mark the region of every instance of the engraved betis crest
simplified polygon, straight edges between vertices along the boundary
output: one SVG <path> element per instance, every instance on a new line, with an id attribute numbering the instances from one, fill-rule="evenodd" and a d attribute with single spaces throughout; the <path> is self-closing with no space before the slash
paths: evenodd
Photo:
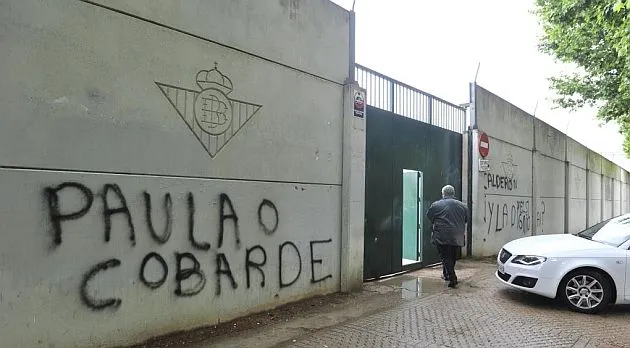
<path id="1" fill-rule="evenodd" d="M 241 128 L 262 106 L 257 104 L 237 100 L 229 97 L 233 90 L 232 81 L 218 70 L 217 62 L 212 70 L 202 70 L 197 73 L 196 80 L 199 90 L 184 88 L 157 82 L 156 84 L 177 112 L 204 147 L 211 157 L 214 157 Z"/>

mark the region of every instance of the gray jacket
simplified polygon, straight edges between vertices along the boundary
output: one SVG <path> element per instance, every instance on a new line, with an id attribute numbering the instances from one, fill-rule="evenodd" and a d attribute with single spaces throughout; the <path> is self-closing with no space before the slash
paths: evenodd
<path id="1" fill-rule="evenodd" d="M 434 244 L 445 245 L 451 245 L 463 247 L 465 244 L 465 227 L 468 222 L 468 209 L 465 204 L 453 198 L 445 198 L 433 203 L 427 212 L 427 216 L 432 225 L 432 237 L 431 239 Z"/>

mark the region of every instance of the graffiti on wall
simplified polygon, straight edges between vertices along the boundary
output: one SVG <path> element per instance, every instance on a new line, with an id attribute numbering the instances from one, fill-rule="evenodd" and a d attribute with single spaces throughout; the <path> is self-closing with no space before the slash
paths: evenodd
<path id="1" fill-rule="evenodd" d="M 501 163 L 500 170 L 496 172 L 483 172 L 484 178 L 483 182 L 484 186 L 484 189 L 487 190 L 491 188 L 503 191 L 512 191 L 518 189 L 518 182 L 515 176 L 518 166 L 514 162 L 511 154 L 509 154 L 506 160 Z"/>
<path id="2" fill-rule="evenodd" d="M 198 294 L 208 287 L 208 280 L 214 279 L 214 296 L 221 296 L 224 289 L 235 289 L 240 286 L 265 288 L 271 276 L 280 289 L 292 286 L 302 277 L 308 276 L 312 285 L 331 279 L 332 275 L 321 270 L 324 260 L 316 256 L 328 249 L 333 239 L 309 240 L 307 250 L 302 250 L 291 240 L 282 241 L 275 250 L 267 250 L 260 244 L 243 246 L 240 225 L 243 218 L 254 218 L 259 229 L 256 241 L 274 236 L 281 225 L 281 213 L 273 201 L 263 198 L 256 202 L 256 216 L 241 216 L 228 194 L 220 193 L 217 198 L 218 203 L 216 239 L 207 238 L 208 231 L 202 231 L 195 224 L 198 208 L 209 202 L 198 202 L 193 192 L 187 192 L 180 200 L 167 193 L 159 198 L 147 191 L 141 192 L 143 216 L 132 216 L 126 195 L 116 183 L 108 183 L 94 191 L 80 182 L 65 182 L 55 186 L 46 187 L 43 191 L 52 238 L 53 251 L 63 244 L 66 239 L 71 237 L 64 234 L 64 226 L 85 217 L 90 211 L 99 214 L 103 223 L 101 236 L 103 243 L 109 243 L 113 234 L 124 234 L 130 246 L 135 247 L 140 224 L 145 224 L 151 240 L 159 247 L 180 236 L 185 236 L 192 251 L 176 251 L 169 255 L 151 251 L 137 261 L 137 277 L 141 285 L 153 290 L 161 288 L 168 280 L 175 283 L 174 295 L 178 297 L 190 297 Z M 90 290 L 97 276 L 105 272 L 113 272 L 125 262 L 117 258 L 102 259 L 87 267 L 81 281 L 78 295 L 85 306 L 95 311 L 119 308 L 124 301 L 120 298 L 97 298 Z M 173 216 L 174 205 L 181 205 L 186 213 L 186 219 L 176 226 Z M 233 271 L 235 262 L 242 262 L 245 274 L 238 275 Z M 272 254 L 278 261 L 278 269 L 270 269 L 267 265 Z M 157 274 L 148 274 L 147 267 L 159 270 Z M 297 272 L 286 272 L 287 269 L 297 265 Z M 209 259 L 214 260 L 214 267 L 204 263 Z M 238 253 L 227 251 L 233 248 L 244 252 Z M 228 244 L 228 233 L 234 242 Z M 95 207 L 98 199 L 102 210 Z M 117 229 L 112 227 L 115 219 Z"/>
<path id="3" fill-rule="evenodd" d="M 490 166 L 496 171 L 484 172 L 481 184 L 483 185 L 483 211 L 482 220 L 484 224 L 483 228 L 486 234 L 500 233 L 512 236 L 523 235 L 530 233 L 536 227 L 542 228 L 544 221 L 544 202 L 542 202 L 542 210 L 534 212 L 530 196 L 515 193 L 519 188 L 518 173 L 519 166 L 514 162 L 513 155 L 509 152 L 503 160 L 497 161 L 500 165 Z"/>
<path id="4" fill-rule="evenodd" d="M 536 218 L 536 232 L 539 233 L 544 233 L 544 219 L 546 208 L 544 199 L 539 202 L 539 207 L 537 207 Z"/>
<path id="5" fill-rule="evenodd" d="M 483 220 L 487 227 L 487 234 L 494 232 L 500 232 L 507 229 L 515 230 L 524 234 L 532 230 L 532 221 L 530 203 L 529 197 L 495 197 L 487 194 L 486 196 Z"/>
<path id="6" fill-rule="evenodd" d="M 514 236 L 521 234 L 525 235 L 532 232 L 534 227 L 538 233 L 544 233 L 544 221 L 546 208 L 544 200 L 538 201 L 535 213 L 532 205 L 531 196 L 513 193 L 519 188 L 517 179 L 518 173 L 518 164 L 514 163 L 512 155 L 508 153 L 495 173 L 490 172 L 484 173 L 483 184 L 484 194 L 483 222 L 486 234 L 495 233 L 502 233 Z"/>
<path id="7" fill-rule="evenodd" d="M 531 232 L 535 223 L 537 233 L 544 233 L 544 225 L 546 205 L 544 200 L 539 201 L 534 222 L 530 206 L 530 201 L 531 197 L 515 197 L 495 196 L 488 194 L 486 196 L 483 220 L 487 227 L 487 234 L 494 232 L 500 232 L 509 229 L 524 234 Z"/>

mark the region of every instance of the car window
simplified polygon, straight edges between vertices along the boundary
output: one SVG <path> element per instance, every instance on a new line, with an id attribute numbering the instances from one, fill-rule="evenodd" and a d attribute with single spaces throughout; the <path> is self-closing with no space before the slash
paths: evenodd
<path id="1" fill-rule="evenodd" d="M 608 223 L 608 222 L 613 219 L 609 219 L 598 223 L 595 225 L 588 228 L 576 234 L 579 236 L 582 237 L 589 239 L 591 239 L 595 233 L 601 229 L 601 227 Z"/>
<path id="2" fill-rule="evenodd" d="M 578 236 L 613 246 L 618 246 L 630 239 L 630 216 L 625 215 L 623 216 L 614 218 L 603 221 L 577 234 Z"/>

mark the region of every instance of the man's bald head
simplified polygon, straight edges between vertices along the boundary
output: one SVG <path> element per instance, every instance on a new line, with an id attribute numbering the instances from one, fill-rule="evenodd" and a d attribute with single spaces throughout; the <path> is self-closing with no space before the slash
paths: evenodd
<path id="1" fill-rule="evenodd" d="M 447 185 L 442 188 L 442 197 L 445 198 L 454 198 L 455 196 L 455 191 L 454 187 L 450 185 Z"/>

